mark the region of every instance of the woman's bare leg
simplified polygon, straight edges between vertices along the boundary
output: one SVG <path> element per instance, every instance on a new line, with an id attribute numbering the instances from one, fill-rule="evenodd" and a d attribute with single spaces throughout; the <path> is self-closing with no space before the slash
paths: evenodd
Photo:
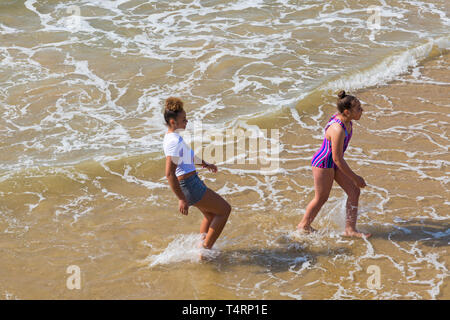
<path id="1" fill-rule="evenodd" d="M 357 187 L 350 178 L 345 175 L 340 169 L 336 169 L 335 178 L 336 182 L 341 186 L 348 196 L 346 204 L 346 224 L 345 229 L 344 236 L 360 237 L 364 236 L 369 237 L 372 235 L 369 233 L 363 233 L 359 232 L 356 228 L 358 209 L 358 205 L 360 193 L 360 188 Z"/>
<path id="2" fill-rule="evenodd" d="M 203 238 L 204 239 L 209 229 L 209 227 L 214 217 L 214 214 L 211 213 L 206 211 L 202 211 L 204 217 L 201 224 L 200 229 L 200 234 L 204 235 Z"/>
<path id="3" fill-rule="evenodd" d="M 314 199 L 310 202 L 306 208 L 305 214 L 300 222 L 297 227 L 300 230 L 308 232 L 315 231 L 311 226 L 311 224 L 320 210 L 323 205 L 327 200 L 329 196 L 332 186 L 335 173 L 333 168 L 322 168 L 312 167 L 313 176 L 314 176 L 315 195 Z"/>
<path id="4" fill-rule="evenodd" d="M 201 248 L 204 246 L 203 243 L 205 239 L 211 223 L 214 216 L 213 214 L 208 212 L 204 210 L 203 211 L 201 210 L 204 216 L 204 217 L 201 223 L 200 228 L 201 241 L 199 242 L 198 247 Z M 202 259 L 202 255 L 200 253 L 200 259 Z"/>
<path id="5" fill-rule="evenodd" d="M 209 221 L 206 217 L 202 222 L 201 228 L 201 232 L 207 230 L 205 238 L 203 244 L 204 247 L 210 249 L 214 244 L 221 233 L 227 221 L 231 211 L 231 207 L 226 200 L 225 200 L 219 195 L 208 187 L 205 193 L 201 200 L 194 205 L 205 214 L 212 216 L 212 219 Z"/>

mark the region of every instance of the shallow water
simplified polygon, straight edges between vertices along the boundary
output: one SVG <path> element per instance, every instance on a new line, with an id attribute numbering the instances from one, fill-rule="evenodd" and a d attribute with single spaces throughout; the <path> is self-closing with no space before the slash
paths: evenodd
<path id="1" fill-rule="evenodd" d="M 0 297 L 7 299 L 103 298 L 113 299 L 449 299 L 450 293 L 448 278 L 449 219 L 449 63 L 449 4 L 445 1 L 227 1 L 10 1 L 0 3 L 0 237 Z M 225 198 L 234 207 L 228 224 L 206 261 L 199 262 L 198 235 L 201 213 L 194 207 L 187 218 L 178 214 L 176 198 L 165 180 L 162 141 L 165 131 L 162 114 L 163 100 L 172 95 L 184 99 L 189 121 L 187 136 L 200 121 L 205 133 L 233 129 L 279 130 L 279 164 L 265 173 L 263 162 L 238 164 L 233 158 L 218 162 L 218 174 L 198 170 L 207 185 Z M 361 193 L 358 227 L 374 234 L 368 241 L 340 237 L 345 221 L 345 195 L 337 184 L 313 225 L 320 232 L 306 236 L 294 231 L 314 193 L 310 159 L 320 145 L 326 120 L 335 112 L 335 92 L 341 88 L 357 95 L 365 111 L 360 121 L 354 123 L 354 135 L 345 156 L 348 163 L 369 184 Z M 81 269 L 81 290 L 68 290 L 66 269 L 73 264 Z M 380 267 L 381 289 L 369 288 L 367 269 L 372 265 Z M 380 29 L 368 29 L 369 5 L 379 6 Z M 212 140 L 205 135 L 203 148 Z M 79 9 L 80 17 L 70 16 Z"/>

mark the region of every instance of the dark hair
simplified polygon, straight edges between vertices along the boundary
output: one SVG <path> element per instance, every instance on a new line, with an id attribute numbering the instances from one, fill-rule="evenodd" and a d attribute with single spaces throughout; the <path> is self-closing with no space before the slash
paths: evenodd
<path id="1" fill-rule="evenodd" d="M 173 97 L 168 97 L 165 102 L 164 117 L 166 124 L 169 124 L 169 120 L 172 119 L 176 119 L 179 113 L 185 110 L 183 108 L 183 103 L 181 99 Z"/>
<path id="2" fill-rule="evenodd" d="M 343 90 L 341 90 L 338 94 L 337 107 L 339 112 L 343 114 L 344 110 L 348 110 L 352 108 L 353 104 L 357 101 L 357 98 L 351 95 L 347 95 L 345 91 Z"/>

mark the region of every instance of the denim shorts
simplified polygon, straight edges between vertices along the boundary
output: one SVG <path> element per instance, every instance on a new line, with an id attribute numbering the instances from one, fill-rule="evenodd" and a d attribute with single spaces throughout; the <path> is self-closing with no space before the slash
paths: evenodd
<path id="1" fill-rule="evenodd" d="M 201 200 L 207 189 L 207 187 L 199 177 L 197 173 L 185 179 L 179 181 L 180 185 L 182 191 L 185 196 L 189 206 L 193 205 Z"/>

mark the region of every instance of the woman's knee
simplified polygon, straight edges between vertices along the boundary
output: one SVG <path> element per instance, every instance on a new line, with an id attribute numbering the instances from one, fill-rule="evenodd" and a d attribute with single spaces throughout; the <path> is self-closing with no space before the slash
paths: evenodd
<path id="1" fill-rule="evenodd" d="M 231 212 L 232 209 L 229 203 L 225 201 L 225 204 L 223 209 L 224 213 L 223 213 L 224 215 L 229 216 Z"/>
<path id="2" fill-rule="evenodd" d="M 204 219 L 206 219 L 209 223 L 213 220 L 214 216 L 214 214 L 210 212 L 207 212 L 206 215 L 204 211 Z"/>

